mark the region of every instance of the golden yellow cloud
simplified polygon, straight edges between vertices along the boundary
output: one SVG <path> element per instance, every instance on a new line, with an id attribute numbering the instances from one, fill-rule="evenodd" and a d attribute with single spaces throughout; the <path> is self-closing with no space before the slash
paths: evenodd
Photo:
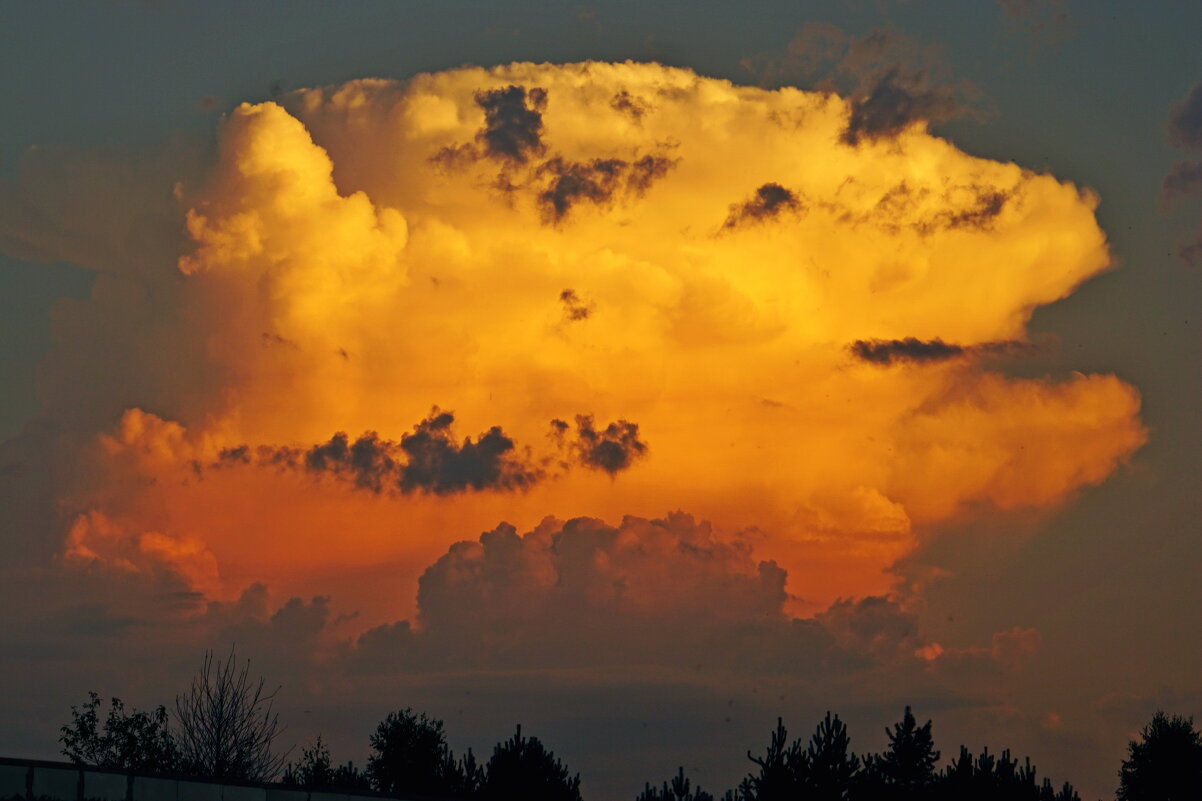
<path id="1" fill-rule="evenodd" d="M 727 531 L 754 529 L 758 555 L 788 567 L 790 591 L 813 605 L 885 589 L 890 562 L 911 550 L 924 529 L 988 509 L 1048 508 L 1106 477 L 1144 441 L 1137 390 L 1110 375 L 1019 380 L 990 369 L 985 355 L 996 342 L 1023 341 L 1032 310 L 1064 297 L 1111 263 L 1091 193 L 1051 177 L 966 154 L 915 124 L 893 138 L 845 144 L 848 104 L 835 95 L 743 87 L 657 64 L 584 64 L 463 68 L 398 82 L 371 80 L 292 93 L 281 104 L 240 105 L 221 123 L 219 160 L 205 183 L 178 186 L 189 244 L 170 266 L 178 334 L 214 377 L 200 402 L 155 405 L 130 394 L 125 419 L 91 453 L 92 477 L 71 500 L 78 515 L 115 515 L 137 541 L 139 558 L 181 562 L 195 541 L 220 564 L 222 595 L 263 577 L 290 591 L 324 590 L 391 617 L 411 611 L 417 574 L 449 544 L 507 520 L 524 530 L 546 516 L 653 517 L 681 507 Z M 499 427 L 542 478 L 521 491 L 369 493 L 306 470 L 221 462 L 223 448 L 309 448 L 339 431 L 400 439 L 436 406 L 453 411 L 459 438 Z M 561 468 L 548 424 L 579 414 L 637 423 L 648 451 L 618 472 Z M 855 357 L 851 342 L 910 338 L 959 345 L 959 358 L 874 363 Z M 91 539 L 112 540 L 111 528 L 83 522 L 71 534 L 72 552 L 102 554 Z M 157 387 L 190 386 L 176 374 L 187 366 L 160 359 L 145 367 Z M 157 301 L 148 296 L 110 303 L 110 312 Z M 173 421 L 155 416 L 159 407 L 182 410 Z"/>

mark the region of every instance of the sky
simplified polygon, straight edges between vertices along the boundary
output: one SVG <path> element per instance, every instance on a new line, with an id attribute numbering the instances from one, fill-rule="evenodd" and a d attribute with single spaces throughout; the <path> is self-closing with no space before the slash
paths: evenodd
<path id="1" fill-rule="evenodd" d="M 366 758 L 368 735 L 388 712 L 408 706 L 445 719 L 452 747 L 485 754 L 519 722 L 582 774 L 586 798 L 622 800 L 684 768 L 702 787 L 719 792 L 737 783 L 778 718 L 805 736 L 829 708 L 850 724 L 853 751 L 875 751 L 909 704 L 944 752 L 1009 748 L 1089 798 L 1111 796 L 1127 742 L 1157 709 L 1202 717 L 1199 494 L 1202 248 L 1202 8 L 1191 2 L 1118 3 L 1062 0 L 582 3 L 45 2 L 0 8 L 0 376 L 1 679 L 0 754 L 55 759 L 58 729 L 90 689 L 142 707 L 171 703 L 210 650 L 235 650 L 280 690 L 285 746 L 322 735 L 337 760 Z"/>

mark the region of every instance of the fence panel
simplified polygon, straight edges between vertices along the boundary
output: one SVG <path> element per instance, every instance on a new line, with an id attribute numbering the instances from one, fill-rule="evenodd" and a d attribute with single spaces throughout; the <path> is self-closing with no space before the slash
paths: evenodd
<path id="1" fill-rule="evenodd" d="M 35 767 L 33 771 L 33 795 L 35 799 L 45 798 L 57 801 L 77 801 L 79 794 L 79 771 L 74 769 L 66 769 Z"/>
<path id="2" fill-rule="evenodd" d="M 177 801 L 177 780 L 137 776 L 134 780 L 133 791 L 133 801 Z"/>
<path id="3" fill-rule="evenodd" d="M 25 799 L 27 791 L 26 783 L 30 768 L 24 766 L 6 765 L 0 765 L 0 799 L 10 799 L 16 797 Z"/>
<path id="4" fill-rule="evenodd" d="M 125 774 L 84 771 L 84 801 L 126 801 L 128 784 L 128 779 Z"/>

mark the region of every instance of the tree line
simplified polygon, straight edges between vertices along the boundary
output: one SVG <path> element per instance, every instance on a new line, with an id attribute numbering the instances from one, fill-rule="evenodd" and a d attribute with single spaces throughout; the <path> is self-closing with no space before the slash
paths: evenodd
<path id="1" fill-rule="evenodd" d="M 208 654 L 187 691 L 175 699 L 175 721 L 163 705 L 150 712 L 126 709 L 120 698 L 114 698 L 102 723 L 100 697 L 93 692 L 82 706 L 71 706 L 72 721 L 61 728 L 62 753 L 74 762 L 139 772 L 185 774 L 218 779 L 273 781 L 305 789 L 495 801 L 582 801 L 579 778 L 536 737 L 523 736 L 520 724 L 512 737 L 496 744 L 489 759 L 480 762 L 471 749 L 458 757 L 449 747 L 443 721 L 408 708 L 389 713 L 369 736 L 370 754 L 362 769 L 351 762 L 335 764 L 320 735 L 294 762 L 272 749 L 281 732 L 273 704 L 277 689 L 268 693 L 264 678 L 251 679 L 248 662 L 239 666 L 232 652 L 224 662 Z M 718 797 L 693 784 L 681 768 L 659 786 L 648 783 L 634 801 L 1081 801 L 1078 793 L 1068 781 L 1056 786 L 1025 758 L 1020 762 L 1009 751 L 973 753 L 961 745 L 957 756 L 941 768 L 930 721 L 920 725 L 907 705 L 901 721 L 886 729 L 888 742 L 882 753 L 853 754 L 847 726 L 829 711 L 808 740 L 792 739 L 780 718 L 762 753 L 746 752 L 752 767 L 739 784 Z M 1202 737 L 1190 718 L 1158 712 L 1129 748 L 1118 774 L 1116 801 L 1199 801 L 1202 797 Z"/>

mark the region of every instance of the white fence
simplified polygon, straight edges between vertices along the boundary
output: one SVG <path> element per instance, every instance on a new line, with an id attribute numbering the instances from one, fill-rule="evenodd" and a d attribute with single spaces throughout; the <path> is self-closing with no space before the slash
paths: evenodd
<path id="1" fill-rule="evenodd" d="M 235 784 L 189 778 L 149 777 L 112 770 L 61 763 L 0 759 L 0 801 L 379 801 L 383 796 L 311 791 L 268 784 Z"/>

